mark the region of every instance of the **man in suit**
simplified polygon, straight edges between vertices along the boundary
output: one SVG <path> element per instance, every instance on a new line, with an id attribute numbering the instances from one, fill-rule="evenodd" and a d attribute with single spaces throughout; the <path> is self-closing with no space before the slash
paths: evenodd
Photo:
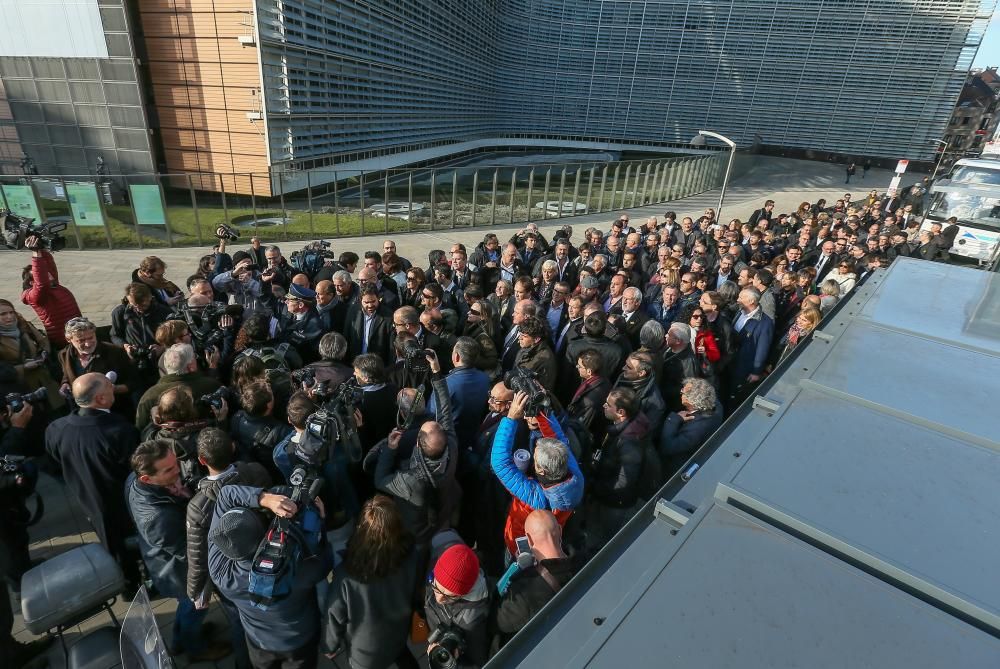
<path id="1" fill-rule="evenodd" d="M 515 361 L 520 350 L 519 337 L 519 326 L 527 316 L 535 316 L 538 310 L 535 303 L 528 298 L 517 302 L 514 307 L 512 314 L 512 325 L 509 331 L 505 334 L 502 351 L 500 356 L 502 368 L 504 372 L 508 371 L 513 368 Z"/>
<path id="2" fill-rule="evenodd" d="M 372 353 L 380 356 L 383 362 L 389 360 L 392 333 L 391 324 L 386 311 L 381 305 L 379 291 L 371 284 L 362 287 L 360 303 L 349 311 L 346 322 L 345 333 L 348 344 L 348 357 L 353 358 L 364 353 Z"/>
<path id="3" fill-rule="evenodd" d="M 410 306 L 404 306 L 394 310 L 392 318 L 392 326 L 395 333 L 406 332 L 415 337 L 418 344 L 421 348 L 434 350 L 442 367 L 446 371 L 450 371 L 451 349 L 440 335 L 431 332 L 422 326 L 419 314 L 415 308 Z"/>
<path id="4" fill-rule="evenodd" d="M 393 311 L 400 306 L 400 301 L 398 287 L 396 283 L 392 280 L 385 282 L 380 280 L 376 271 L 369 267 L 363 267 L 358 274 L 358 282 L 361 289 L 369 285 L 375 288 L 379 296 L 381 302 L 389 312 Z"/>
<path id="5" fill-rule="evenodd" d="M 628 338 L 633 350 L 640 348 L 639 334 L 643 326 L 651 317 L 641 309 L 642 299 L 642 293 L 639 288 L 633 286 L 625 289 L 622 300 L 622 316 L 620 320 L 623 322 L 625 334 Z"/>
<path id="6" fill-rule="evenodd" d="M 835 243 L 828 239 L 821 246 L 818 253 L 813 256 L 811 264 L 815 267 L 817 273 L 816 278 L 816 285 L 820 284 L 829 272 L 837 265 L 838 259 L 835 253 Z"/>
<path id="7" fill-rule="evenodd" d="M 103 374 L 87 373 L 78 377 L 72 384 L 73 397 L 79 407 L 78 411 L 52 422 L 45 431 L 45 450 L 61 468 L 69 490 L 94 527 L 99 540 L 126 570 L 129 578 L 139 580 L 135 562 L 126 555 L 124 538 L 132 533 L 122 492 L 130 471 L 129 458 L 139 442 L 139 433 L 134 425 L 121 416 L 110 412 L 115 400 L 113 383 Z"/>
<path id="8" fill-rule="evenodd" d="M 753 288 L 746 288 L 740 292 L 737 301 L 741 311 L 733 326 L 736 331 L 737 348 L 730 365 L 730 389 L 737 395 L 732 399 L 736 403 L 746 397 L 750 390 L 762 379 L 774 334 L 774 321 L 764 313 L 760 306 L 760 292 Z"/>
<path id="9" fill-rule="evenodd" d="M 879 209 L 882 212 L 886 215 L 894 215 L 897 210 L 901 205 L 901 201 L 898 195 L 893 195 L 883 199 L 880 204 Z"/>
<path id="10" fill-rule="evenodd" d="M 550 292 L 550 298 L 541 302 L 542 317 L 547 321 L 553 346 L 556 344 L 556 339 L 569 319 L 568 312 L 568 301 L 571 291 L 569 285 L 564 282 L 556 282 Z"/>

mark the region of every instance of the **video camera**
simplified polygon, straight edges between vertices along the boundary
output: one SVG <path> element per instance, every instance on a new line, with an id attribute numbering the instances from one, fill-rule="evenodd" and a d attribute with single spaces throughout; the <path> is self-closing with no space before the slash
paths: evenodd
<path id="1" fill-rule="evenodd" d="M 224 402 L 230 402 L 230 393 L 228 387 L 222 386 L 212 393 L 203 395 L 198 399 L 198 403 L 204 406 L 209 407 L 218 411 L 222 409 Z"/>
<path id="2" fill-rule="evenodd" d="M 4 405 L 12 415 L 21 411 L 26 403 L 40 403 L 48 398 L 48 393 L 46 387 L 40 387 L 34 391 L 26 394 L 14 393 L 8 393 L 3 398 Z"/>
<path id="3" fill-rule="evenodd" d="M 292 371 L 291 376 L 294 382 L 302 385 L 310 391 L 313 397 L 323 401 L 327 400 L 331 395 L 330 383 L 328 380 L 317 382 L 315 374 L 315 370 L 308 367 L 306 367 Z"/>
<path id="4" fill-rule="evenodd" d="M 426 374 L 430 372 L 430 364 L 427 358 L 427 350 L 420 347 L 416 341 L 412 340 L 405 343 L 403 353 L 405 370 L 409 374 Z"/>
<path id="5" fill-rule="evenodd" d="M 516 393 L 523 392 L 528 396 L 528 402 L 525 408 L 525 416 L 534 417 L 551 409 L 551 400 L 546 390 L 539 381 L 535 372 L 523 367 L 517 367 L 507 372 L 504 378 L 504 385 Z"/>
<path id="6" fill-rule="evenodd" d="M 214 303 L 194 308 L 183 301 L 176 306 L 171 318 L 177 320 L 183 320 L 187 325 L 192 337 L 192 343 L 198 354 L 202 355 L 211 348 L 220 349 L 226 335 L 226 329 L 220 325 L 221 318 L 228 315 L 234 319 L 234 328 L 242 321 L 243 307 L 239 305 L 223 305 Z"/>
<path id="7" fill-rule="evenodd" d="M 330 249 L 331 243 L 325 240 L 320 240 L 306 245 L 302 250 L 293 252 L 290 257 L 289 261 L 292 267 L 312 277 L 324 266 L 327 259 L 335 260 L 337 258 Z"/>
<path id="8" fill-rule="evenodd" d="M 219 240 L 224 239 L 230 241 L 237 241 L 240 237 L 240 232 L 227 224 L 219 224 L 216 229 L 216 236 Z"/>
<path id="9" fill-rule="evenodd" d="M 0 457 L 0 487 L 9 497 L 5 497 L 5 504 L 13 499 L 18 500 L 19 510 L 7 509 L 8 519 L 23 526 L 30 526 L 36 524 L 41 518 L 44 513 L 44 501 L 40 495 L 35 494 L 39 475 L 37 467 L 24 456 L 6 455 Z M 24 504 L 33 494 L 37 498 L 35 512 L 30 512 Z"/>
<path id="10" fill-rule="evenodd" d="M 5 245 L 11 249 L 19 249 L 26 248 L 24 243 L 28 236 L 34 236 L 38 239 L 40 248 L 44 248 L 52 252 L 65 248 L 66 240 L 61 234 L 67 229 L 68 225 L 65 221 L 42 224 L 36 224 L 34 219 L 20 216 L 6 209 L 0 209 L 0 229 L 3 235 Z"/>

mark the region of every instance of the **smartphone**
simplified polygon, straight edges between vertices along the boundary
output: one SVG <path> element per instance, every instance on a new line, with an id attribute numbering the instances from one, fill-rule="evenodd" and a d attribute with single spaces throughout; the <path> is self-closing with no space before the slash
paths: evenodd
<path id="1" fill-rule="evenodd" d="M 515 538 L 515 542 L 518 554 L 530 553 L 531 549 L 528 540 L 526 536 Z"/>

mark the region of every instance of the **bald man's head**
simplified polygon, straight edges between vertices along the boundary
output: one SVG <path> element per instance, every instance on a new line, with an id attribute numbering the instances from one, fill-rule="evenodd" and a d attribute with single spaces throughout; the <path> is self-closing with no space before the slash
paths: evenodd
<path id="1" fill-rule="evenodd" d="M 550 510 L 538 509 L 527 515 L 524 525 L 525 534 L 533 551 L 538 559 L 551 559 L 565 556 L 562 547 L 562 528 L 555 516 Z"/>
<path id="2" fill-rule="evenodd" d="M 100 373 L 87 373 L 78 377 L 72 384 L 72 392 L 74 399 L 79 406 L 85 408 L 108 409 L 114 402 L 113 385 L 110 380 Z"/>
<path id="3" fill-rule="evenodd" d="M 447 437 L 440 424 L 435 421 L 430 421 L 423 424 L 420 429 L 418 436 L 418 444 L 423 454 L 430 459 L 437 459 L 441 457 L 447 446 Z"/>
<path id="4" fill-rule="evenodd" d="M 302 287 L 309 288 L 310 281 L 308 276 L 303 273 L 299 273 L 293 277 L 291 282 Z"/>
<path id="5" fill-rule="evenodd" d="M 212 303 L 212 298 L 206 295 L 202 294 L 192 294 L 188 299 L 188 305 L 191 307 L 203 307 L 208 305 Z"/>

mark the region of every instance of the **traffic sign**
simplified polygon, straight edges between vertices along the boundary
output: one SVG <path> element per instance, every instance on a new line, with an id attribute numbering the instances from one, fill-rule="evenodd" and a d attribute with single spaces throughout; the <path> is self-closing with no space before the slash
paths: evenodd
<path id="1" fill-rule="evenodd" d="M 909 161 L 905 159 L 901 159 L 903 160 L 899 160 L 895 170 L 896 174 L 901 174 L 905 172 Z"/>
<path id="2" fill-rule="evenodd" d="M 895 196 L 897 192 L 901 182 L 901 176 L 897 175 L 898 176 L 893 177 L 887 190 L 887 195 L 890 197 Z"/>

